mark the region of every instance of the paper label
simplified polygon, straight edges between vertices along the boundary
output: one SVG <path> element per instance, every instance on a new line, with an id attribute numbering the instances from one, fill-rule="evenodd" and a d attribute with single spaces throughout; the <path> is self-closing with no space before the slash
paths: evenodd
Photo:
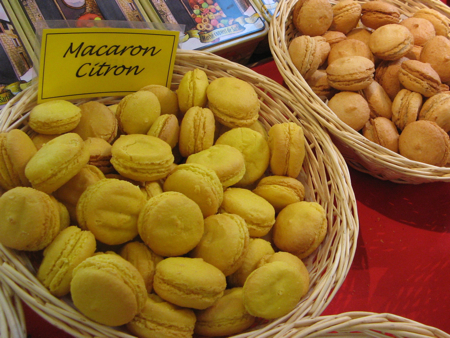
<path id="1" fill-rule="evenodd" d="M 38 96 L 38 103 L 54 99 L 65 99 L 70 100 L 89 97 L 116 96 L 124 96 L 136 91 L 149 84 L 157 84 L 170 87 L 178 42 L 180 32 L 174 31 L 140 29 L 98 28 L 84 28 L 44 29 L 42 35 Z"/>

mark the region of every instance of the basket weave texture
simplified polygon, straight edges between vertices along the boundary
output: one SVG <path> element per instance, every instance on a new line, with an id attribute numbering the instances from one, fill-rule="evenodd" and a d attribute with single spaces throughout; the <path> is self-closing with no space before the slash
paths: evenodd
<path id="1" fill-rule="evenodd" d="M 333 140 L 349 165 L 358 170 L 369 174 L 379 179 L 408 184 L 416 184 L 440 181 L 450 182 L 450 167 L 440 167 L 411 160 L 401 155 L 370 141 L 361 134 L 348 126 L 338 118 L 336 114 L 314 93 L 292 62 L 288 50 L 291 41 L 299 34 L 292 22 L 292 11 L 298 0 L 287 0 L 279 2 L 273 17 L 269 31 L 269 45 L 276 64 L 286 84 L 293 94 L 306 110 L 315 116 L 321 125 L 329 131 Z M 422 8 L 430 8 L 438 11 L 450 19 L 450 8 L 438 0 L 411 1 L 384 0 L 397 6 L 404 17 L 410 17 L 418 10 Z M 357 0 L 362 4 L 369 0 Z M 330 0 L 332 5 L 338 1 Z"/>
<path id="2" fill-rule="evenodd" d="M 2 276 L 0 273 L 0 337 L 5 338 L 26 338 L 26 327 L 23 308 L 20 299 L 9 286 L 8 284 L 2 281 Z M 2 262 L 1 257 L 0 262 Z"/>
<path id="3" fill-rule="evenodd" d="M 359 227 L 355 197 L 352 189 L 347 165 L 328 135 L 312 116 L 308 115 L 289 92 L 276 82 L 243 66 L 206 52 L 180 50 L 177 54 L 172 82 L 174 90 L 187 71 L 199 68 L 206 72 L 210 81 L 218 77 L 234 76 L 248 82 L 255 88 L 261 103 L 260 119 L 267 129 L 277 123 L 293 121 L 303 127 L 306 143 L 306 157 L 299 179 L 304 185 L 306 192 L 305 199 L 318 202 L 323 206 L 327 214 L 328 224 L 328 233 L 323 243 L 312 255 L 305 260 L 305 264 L 310 272 L 311 282 L 310 290 L 293 311 L 282 318 L 252 328 L 250 332 L 242 333 L 238 337 L 265 337 L 267 332 L 279 333 L 287 323 L 293 323 L 304 318 L 312 318 L 320 315 L 332 299 L 342 284 L 350 268 L 355 253 Z M 27 254 L 8 249 L 0 245 L 0 257 L 4 262 L 0 267 L 0 276 L 28 306 L 54 325 L 76 337 L 132 337 L 120 329 L 100 325 L 86 318 L 75 309 L 69 297 L 59 299 L 51 295 L 36 278 L 32 262 Z M 7 131 L 13 128 L 19 128 L 30 131 L 27 126 L 28 112 L 36 105 L 37 89 L 35 85 L 29 88 L 5 106 L 0 117 L 0 131 Z M 110 98 L 97 99 L 106 104 L 117 103 L 121 98 Z M 86 102 L 79 100 L 76 104 Z"/>

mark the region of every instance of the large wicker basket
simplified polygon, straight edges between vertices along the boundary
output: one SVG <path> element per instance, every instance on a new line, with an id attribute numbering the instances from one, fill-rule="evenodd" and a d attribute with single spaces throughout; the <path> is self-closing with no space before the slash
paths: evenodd
<path id="1" fill-rule="evenodd" d="M 311 287 L 308 293 L 292 312 L 280 319 L 254 327 L 250 333 L 244 333 L 239 337 L 253 337 L 271 330 L 281 331 L 286 322 L 292 323 L 302 318 L 311 318 L 319 316 L 333 298 L 346 277 L 354 256 L 359 228 L 356 203 L 345 161 L 332 142 L 330 138 L 313 117 L 306 113 L 289 92 L 276 82 L 245 67 L 209 53 L 194 51 L 178 51 L 173 78 L 174 89 L 185 73 L 195 68 L 200 68 L 206 72 L 210 80 L 219 77 L 234 76 L 246 81 L 253 85 L 261 101 L 261 120 L 267 128 L 276 123 L 294 121 L 302 126 L 305 134 L 307 154 L 303 169 L 299 178 L 307 189 L 306 199 L 318 202 L 325 208 L 328 220 L 328 233 L 320 248 L 304 262 L 311 274 Z M 69 297 L 62 299 L 55 298 L 36 279 L 34 270 L 27 254 L 8 249 L 0 245 L 0 256 L 4 262 L 0 267 L 0 273 L 3 279 L 28 306 L 57 327 L 77 337 L 131 337 L 127 333 L 121 330 L 100 325 L 86 318 L 75 309 Z M 12 128 L 27 130 L 27 119 L 29 110 L 36 104 L 36 86 L 32 86 L 15 98 L 3 109 L 0 120 L 0 131 L 6 131 Z M 107 104 L 117 103 L 120 98 L 104 98 L 99 100 Z"/>
<path id="2" fill-rule="evenodd" d="M 299 33 L 292 23 L 292 11 L 298 0 L 287 0 L 279 2 L 273 17 L 269 32 L 269 44 L 276 64 L 285 82 L 297 99 L 304 107 L 309 112 L 317 118 L 321 125 L 329 131 L 333 140 L 349 165 L 360 171 L 367 173 L 380 179 L 401 183 L 416 184 L 429 182 L 442 181 L 450 182 L 450 167 L 439 167 L 410 160 L 367 139 L 361 134 L 346 125 L 328 107 L 312 90 L 292 62 L 288 50 L 290 43 Z M 450 8 L 438 0 L 410 1 L 385 0 L 397 6 L 405 18 L 409 17 L 419 9 L 427 7 L 437 10 L 446 16 L 450 18 Z M 330 4 L 336 4 L 336 0 L 330 0 Z M 360 4 L 369 0 L 358 0 Z"/>

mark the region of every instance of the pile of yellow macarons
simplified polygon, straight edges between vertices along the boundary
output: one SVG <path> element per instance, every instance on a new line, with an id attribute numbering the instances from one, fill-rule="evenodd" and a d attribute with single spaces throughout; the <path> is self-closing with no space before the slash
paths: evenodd
<path id="1" fill-rule="evenodd" d="M 140 337 L 179 337 L 232 335 L 251 328 L 261 318 L 267 320 L 281 317 L 292 311 L 309 290 L 309 273 L 302 260 L 316 250 L 326 236 L 328 224 L 325 211 L 320 204 L 305 200 L 305 186 L 298 180 L 306 154 L 305 141 L 302 127 L 294 122 L 275 124 L 267 131 L 259 120 L 260 100 L 252 85 L 235 77 L 209 78 L 202 69 L 194 69 L 185 73 L 176 91 L 160 85 L 150 85 L 124 97 L 117 104 L 106 106 L 100 99 L 76 104 L 61 99 L 38 104 L 30 111 L 28 121 L 31 133 L 16 129 L 0 134 L 0 185 L 3 191 L 0 197 L 0 243 L 11 249 L 35 252 L 38 258 L 37 278 L 56 297 L 70 295 L 75 307 L 90 320 L 109 326 L 126 326 L 130 332 Z"/>

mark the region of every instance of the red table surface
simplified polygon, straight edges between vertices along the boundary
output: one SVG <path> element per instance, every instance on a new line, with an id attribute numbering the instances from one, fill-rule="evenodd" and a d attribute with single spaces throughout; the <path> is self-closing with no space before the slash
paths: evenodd
<path id="1" fill-rule="evenodd" d="M 417 185 L 404 185 L 378 179 L 350 168 L 351 179 L 357 202 L 360 226 L 357 249 L 351 268 L 343 284 L 322 315 L 337 314 L 350 311 L 366 311 L 378 313 L 392 313 L 450 333 L 450 184 L 440 182 Z M 65 338 L 70 336 L 51 325 L 25 306 L 28 333 L 30 338 L 51 337 Z M 281 83 L 282 79 L 273 61 L 254 67 L 254 70 Z"/>

